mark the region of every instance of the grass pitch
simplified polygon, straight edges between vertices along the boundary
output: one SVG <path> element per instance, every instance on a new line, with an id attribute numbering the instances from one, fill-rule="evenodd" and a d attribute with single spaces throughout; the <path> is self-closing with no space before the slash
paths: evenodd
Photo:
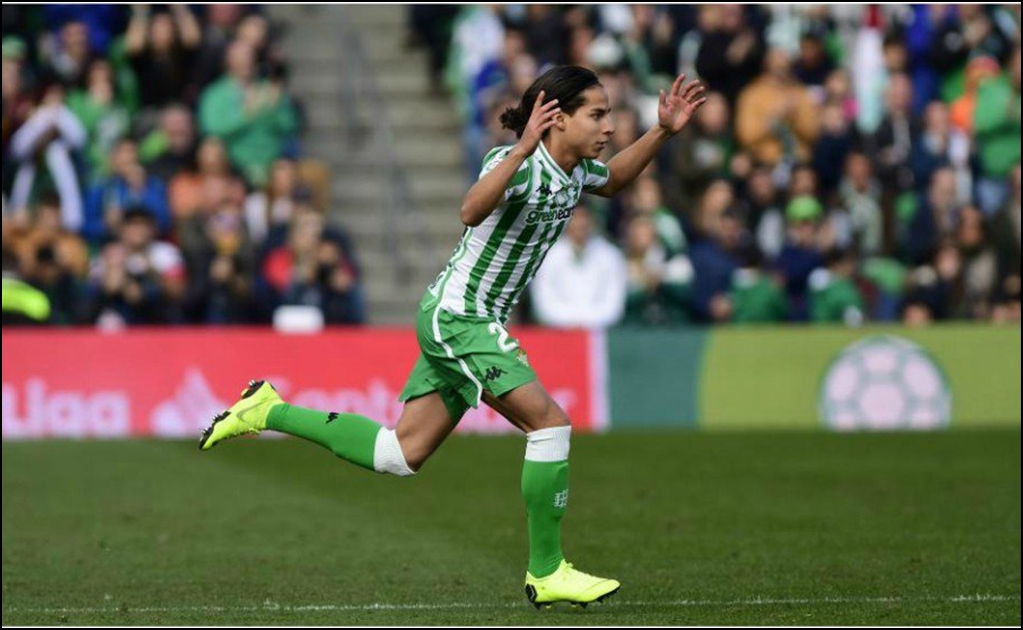
<path id="1" fill-rule="evenodd" d="M 538 613 L 522 593 L 527 544 L 519 479 L 525 441 L 514 437 L 453 437 L 414 479 L 394 479 L 359 470 L 313 445 L 295 440 L 235 440 L 200 455 L 194 442 L 127 441 L 3 443 L 2 624 L 563 625 L 783 625 L 1020 625 L 1020 431 L 1014 429 L 917 434 L 735 433 L 645 432 L 573 437 L 570 504 L 564 525 L 565 553 L 584 571 L 621 580 L 624 588 L 606 604 L 579 610 L 563 605 Z"/>

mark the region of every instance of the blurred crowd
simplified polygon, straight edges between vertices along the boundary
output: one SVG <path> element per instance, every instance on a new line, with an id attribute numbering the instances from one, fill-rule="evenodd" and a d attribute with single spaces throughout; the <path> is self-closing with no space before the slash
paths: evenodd
<path id="1" fill-rule="evenodd" d="M 656 96 L 681 71 L 709 86 L 708 103 L 631 188 L 612 200 L 588 197 L 564 240 L 552 251 L 523 309 L 524 320 L 559 326 L 676 323 L 842 321 L 1020 320 L 1020 5 L 663 5 L 416 5 L 408 8 L 410 44 L 427 48 L 434 85 L 449 92 L 463 117 L 466 177 L 473 180 L 488 149 L 516 141 L 497 119 L 549 64 L 573 63 L 595 69 L 609 93 L 616 130 L 604 162 L 656 123 Z M 55 324 L 264 323 L 286 306 L 307 307 L 326 323 L 360 323 L 366 319 L 360 272 L 349 236 L 330 221 L 327 166 L 302 156 L 303 106 L 288 89 L 288 64 L 279 47 L 280 29 L 257 6 L 215 5 L 3 5 L 3 229 L 4 311 Z"/>
<path id="2" fill-rule="evenodd" d="M 916 324 L 949 319 L 1020 321 L 1020 5 L 808 5 L 568 5 L 413 6 L 409 11 L 410 44 L 427 48 L 434 85 L 451 91 L 462 115 L 466 178 L 476 178 L 482 156 L 493 146 L 515 143 L 515 136 L 500 128 L 498 117 L 549 64 L 578 64 L 595 70 L 609 94 L 616 131 L 602 160 L 607 161 L 656 122 L 656 96 L 682 71 L 708 85 L 708 100 L 691 123 L 628 190 L 612 201 L 588 197 L 564 240 L 553 248 L 534 286 L 525 318 L 556 326 L 605 326 L 620 322 L 643 324 L 809 321 L 829 322 L 902 321 Z"/>
<path id="3" fill-rule="evenodd" d="M 278 45 L 280 29 L 257 7 L 238 5 L 4 5 L 2 26 L 4 320 L 106 326 L 181 323 L 239 324 L 269 322 L 282 304 L 313 309 L 325 323 L 362 323 L 364 312 L 360 273 L 349 237 L 328 220 L 328 173 L 325 165 L 301 155 L 302 106 L 288 90 L 288 64 Z"/>

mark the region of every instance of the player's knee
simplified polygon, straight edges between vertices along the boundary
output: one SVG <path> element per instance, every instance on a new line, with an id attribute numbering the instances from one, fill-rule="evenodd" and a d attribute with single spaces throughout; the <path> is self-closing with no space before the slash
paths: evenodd
<path id="1" fill-rule="evenodd" d="M 540 428 L 547 428 L 571 426 L 571 421 L 567 414 L 551 399 L 542 415 L 542 422 Z"/>

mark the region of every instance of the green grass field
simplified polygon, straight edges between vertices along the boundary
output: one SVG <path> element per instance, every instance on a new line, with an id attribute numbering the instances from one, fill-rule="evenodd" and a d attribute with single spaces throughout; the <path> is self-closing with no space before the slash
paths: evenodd
<path id="1" fill-rule="evenodd" d="M 194 442 L 63 442 L 3 443 L 2 624 L 90 624 L 573 625 L 777 625 L 1020 624 L 1020 431 L 1014 429 L 920 434 L 724 433 L 645 432 L 573 437 L 570 508 L 564 524 L 567 556 L 585 571 L 620 578 L 624 588 L 606 604 L 581 610 L 562 605 L 536 612 L 521 592 L 527 550 L 519 478 L 525 440 L 513 437 L 452 437 L 418 477 L 399 480 L 356 469 L 313 445 L 293 440 L 237 440 L 200 455 Z"/>

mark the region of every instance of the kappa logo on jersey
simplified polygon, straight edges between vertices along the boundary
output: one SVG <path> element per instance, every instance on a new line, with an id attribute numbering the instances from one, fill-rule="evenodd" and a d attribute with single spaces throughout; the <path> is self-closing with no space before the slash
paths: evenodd
<path id="1" fill-rule="evenodd" d="M 547 222 L 562 221 L 570 219 L 574 212 L 574 208 L 561 208 L 545 211 L 534 210 L 529 212 L 526 217 L 526 224 L 530 225 L 541 222 Z"/>
<path id="2" fill-rule="evenodd" d="M 546 196 L 552 195 L 552 191 L 548 184 L 542 183 L 538 189 L 539 194 Z"/>

